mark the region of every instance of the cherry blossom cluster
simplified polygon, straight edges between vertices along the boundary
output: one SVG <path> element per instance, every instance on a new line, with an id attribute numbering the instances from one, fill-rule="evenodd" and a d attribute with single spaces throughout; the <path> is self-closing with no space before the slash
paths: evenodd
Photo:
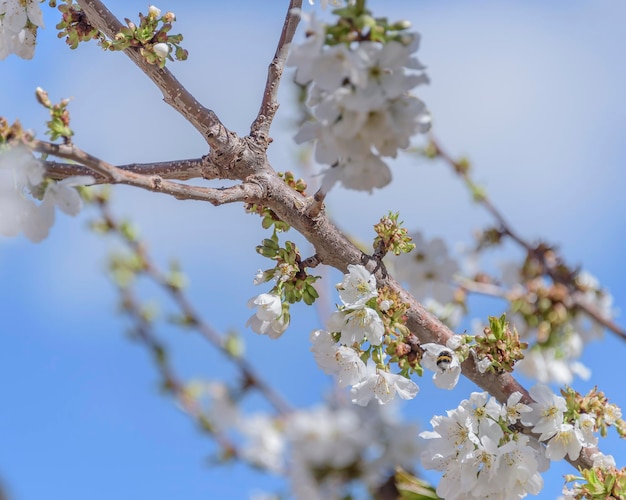
<path id="1" fill-rule="evenodd" d="M 591 370 L 579 360 L 584 348 L 585 344 L 602 336 L 603 328 L 586 314 L 576 308 L 563 302 L 571 295 L 569 291 L 563 289 L 564 285 L 551 283 L 543 277 L 537 277 L 530 280 L 525 279 L 519 266 L 508 262 L 503 268 L 503 282 L 510 287 L 508 294 L 514 311 L 510 316 L 520 330 L 521 335 L 526 338 L 536 338 L 536 343 L 527 351 L 525 359 L 519 364 L 519 369 L 526 375 L 542 383 L 570 384 L 576 376 L 586 381 L 591 375 Z M 613 297 L 608 292 L 601 290 L 597 279 L 585 270 L 576 275 L 575 283 L 578 290 L 575 297 L 593 308 L 604 318 L 614 318 Z"/>
<path id="2" fill-rule="evenodd" d="M 307 105 L 314 120 L 305 122 L 295 137 L 297 143 L 315 140 L 315 158 L 317 162 L 332 166 L 323 173 L 326 191 L 338 181 L 350 189 L 371 191 L 375 188 L 382 188 L 391 181 L 391 172 L 383 158 L 396 156 L 399 149 L 407 148 L 413 135 L 426 132 L 430 126 L 430 116 L 423 102 L 409 94 L 409 90 L 428 81 L 424 68 L 412 54 L 419 48 L 419 34 L 404 31 L 408 25 L 402 24 L 393 28 L 399 35 L 387 38 L 372 36 L 377 31 L 370 25 L 376 22 L 367 11 L 360 12 L 358 7 L 346 7 L 343 16 L 351 16 L 350 23 L 357 31 L 343 32 L 331 39 L 327 36 L 332 29 L 316 19 L 314 14 L 300 14 L 307 23 L 306 38 L 301 44 L 292 47 L 288 64 L 297 67 L 295 81 L 302 85 L 309 85 Z M 355 28 L 364 23 L 371 29 L 366 33 Z"/>
<path id="3" fill-rule="evenodd" d="M 46 238 L 55 220 L 55 207 L 69 215 L 77 215 L 83 205 L 75 186 L 91 184 L 94 178 L 87 176 L 75 176 L 56 182 L 45 178 L 45 170 L 40 161 L 35 158 L 30 150 L 23 145 L 0 150 L 0 234 L 7 236 L 16 236 L 21 233 L 34 242 L 38 242 Z"/>
<path id="4" fill-rule="evenodd" d="M 437 495 L 448 500 L 482 499 L 486 498 L 506 500 L 525 497 L 528 493 L 536 494 L 544 487 L 540 472 L 548 469 L 548 462 L 541 447 L 534 445 L 530 437 L 510 429 L 520 418 L 532 412 L 532 408 L 520 403 L 521 393 L 513 393 L 504 406 L 486 393 L 471 393 L 470 398 L 461 402 L 455 410 L 448 411 L 446 416 L 436 416 L 431 419 L 432 431 L 423 431 L 420 435 L 427 443 L 420 457 L 425 468 L 437 470 L 444 473 L 437 488 Z"/>
<path id="5" fill-rule="evenodd" d="M 583 447 L 595 447 L 599 441 L 595 433 L 600 429 L 599 420 L 606 421 L 616 424 L 619 418 L 613 405 L 603 405 L 602 416 L 583 411 L 592 399 L 580 398 L 576 401 L 556 395 L 548 386 L 538 385 L 530 389 L 530 395 L 535 402 L 527 405 L 520 402 L 522 395 L 518 392 L 513 393 L 505 404 L 500 404 L 486 392 L 474 393 L 454 410 L 448 411 L 446 416 L 435 416 L 431 421 L 434 430 L 419 434 L 428 443 L 421 456 L 424 467 L 441 471 L 443 475 L 436 492 L 445 500 L 480 498 L 509 499 L 522 498 L 529 494 L 538 494 L 544 484 L 539 473 L 547 470 L 550 461 L 557 461 L 567 457 L 571 460 L 577 460 Z M 529 427 L 538 438 L 538 443 L 515 429 L 519 423 Z"/>
<path id="6" fill-rule="evenodd" d="M 238 416 L 237 427 L 247 438 L 241 453 L 249 463 L 273 472 L 287 474 L 294 497 L 310 499 L 346 498 L 351 484 L 356 479 L 370 488 L 378 487 L 393 474 L 396 467 L 411 468 L 419 456 L 417 425 L 400 422 L 390 407 L 377 406 L 366 409 L 350 405 L 331 405 L 305 410 L 299 410 L 279 419 L 260 414 L 249 416 Z"/>
<path id="7" fill-rule="evenodd" d="M 427 239 L 421 232 L 417 231 L 409 234 L 416 248 L 410 253 L 400 255 L 392 261 L 395 277 L 400 281 L 404 282 L 412 295 L 439 318 L 452 327 L 458 324 L 463 308 L 454 302 L 455 284 L 454 279 L 456 274 L 460 271 L 460 267 L 456 260 L 449 255 L 446 243 L 440 238 Z"/>
<path id="8" fill-rule="evenodd" d="M 276 261 L 275 267 L 264 271 L 258 270 L 253 282 L 257 285 L 273 280 L 277 283 L 270 291 L 251 298 L 248 302 L 248 307 L 256 308 L 255 312 L 249 319 L 246 325 L 251 327 L 257 333 L 275 339 L 279 338 L 286 330 L 290 321 L 289 304 L 302 301 L 309 305 L 313 304 L 319 295 L 312 285 L 319 277 L 307 274 L 301 266 L 300 254 L 297 247 L 293 242 L 287 241 L 284 247 L 280 247 L 277 234 L 280 221 L 276 221 L 274 232 L 271 238 L 264 239 L 262 244 L 257 247 L 257 253 Z"/>
<path id="9" fill-rule="evenodd" d="M 8 55 L 13 53 L 24 59 L 29 59 L 33 58 L 36 41 L 37 29 L 44 27 L 43 16 L 39 3 L 44 0 L 0 0 L 0 60 L 5 59 Z"/>
<path id="10" fill-rule="evenodd" d="M 385 328 L 378 309 L 390 307 L 390 304 L 377 305 L 378 294 L 375 277 L 362 265 L 350 265 L 342 282 L 336 285 L 343 305 L 330 316 L 328 330 L 316 330 L 311 333 L 312 351 L 318 366 L 327 374 L 335 375 L 340 387 L 352 386 L 351 390 L 352 402 L 365 407 L 373 398 L 380 404 L 386 404 L 393 400 L 396 395 L 404 399 L 413 399 L 420 388 L 404 374 L 396 374 L 390 373 L 384 363 L 386 355 L 383 351 L 382 346 Z M 368 363 L 364 362 L 362 358 L 364 352 Z M 362 348 L 364 343 L 368 344 L 367 349 Z"/>

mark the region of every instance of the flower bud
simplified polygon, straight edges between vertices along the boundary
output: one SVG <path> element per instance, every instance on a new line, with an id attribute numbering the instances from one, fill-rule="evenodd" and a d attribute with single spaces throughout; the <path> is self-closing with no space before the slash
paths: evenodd
<path id="1" fill-rule="evenodd" d="M 148 17 L 155 19 L 159 18 L 162 11 L 153 5 L 150 5 L 148 11 Z"/>
<path id="2" fill-rule="evenodd" d="M 168 56 L 170 49 L 167 43 L 165 43 L 161 42 L 154 45 L 153 48 L 155 54 L 162 59 L 164 59 Z"/>

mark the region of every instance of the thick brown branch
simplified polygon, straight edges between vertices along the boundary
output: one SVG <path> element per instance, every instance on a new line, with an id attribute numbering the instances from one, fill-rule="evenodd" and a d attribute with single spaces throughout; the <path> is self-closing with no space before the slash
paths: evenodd
<path id="1" fill-rule="evenodd" d="M 175 109 L 193 125 L 202 135 L 211 147 L 216 148 L 227 146 L 235 139 L 236 135 L 227 130 L 213 111 L 201 105 L 171 73 L 166 67 L 162 69 L 157 66 L 148 63 L 136 48 L 128 48 L 124 52 L 155 84 L 161 90 L 165 101 Z M 116 34 L 120 32 L 122 25 L 100 0 L 76 0 L 88 19 L 90 24 L 110 38 L 114 38 Z"/>
<path id="2" fill-rule="evenodd" d="M 203 177 L 203 171 L 206 170 L 206 161 L 202 158 L 192 159 L 140 164 L 135 163 L 123 165 L 118 165 L 116 168 L 137 174 L 150 176 L 157 175 L 164 179 L 187 180 Z M 108 180 L 103 174 L 95 174 L 92 170 L 77 164 L 67 163 L 63 163 L 52 161 L 45 161 L 44 164 L 48 176 L 56 180 L 60 180 L 70 176 L 85 175 L 94 175 L 97 184 L 108 182 Z"/>
<path id="3" fill-rule="evenodd" d="M 301 8 L 302 4 L 302 0 L 291 0 L 288 7 L 281 34 L 274 57 L 268 68 L 268 74 L 261 106 L 258 114 L 251 126 L 251 130 L 250 135 L 255 138 L 263 144 L 266 149 L 269 144 L 269 130 L 274 117 L 279 105 L 277 99 L 278 89 L 288 54 L 291 43 L 300 19 L 300 15 L 293 12 L 293 8 Z"/>
<path id="4" fill-rule="evenodd" d="M 215 206 L 235 202 L 258 203 L 262 199 L 263 191 L 259 183 L 250 178 L 250 181 L 226 188 L 211 188 L 192 186 L 166 180 L 158 175 L 145 175 L 119 168 L 112 165 L 81 150 L 72 144 L 55 144 L 34 140 L 28 144 L 36 151 L 50 155 L 75 161 L 87 168 L 88 172 L 81 171 L 80 173 L 95 174 L 103 182 L 113 184 L 126 184 L 152 191 L 159 192 L 173 196 L 179 199 L 189 199 L 209 202 Z"/>
<path id="5" fill-rule="evenodd" d="M 311 198 L 305 198 L 297 192 L 286 188 L 285 184 L 277 178 L 268 178 L 271 184 L 266 187 L 268 197 L 264 204 L 270 207 L 277 215 L 303 235 L 314 245 L 318 259 L 325 264 L 346 272 L 348 264 L 358 264 L 368 259 L 363 259 L 364 255 L 330 220 L 323 211 L 314 217 L 310 216 L 310 205 L 316 202 Z M 427 310 L 393 278 L 383 277 L 380 270 L 377 275 L 378 283 L 387 285 L 398 294 L 401 301 L 409 305 L 406 325 L 419 339 L 421 343 L 435 342 L 444 345 L 454 333 Z M 504 403 L 512 393 L 518 391 L 523 395 L 522 401 L 528 403 L 533 402 L 526 389 L 509 374 L 480 373 L 475 364 L 474 359 L 470 357 L 462 365 L 462 374 L 500 401 Z M 587 467 L 592 466 L 587 454 L 570 463 Z M 377 264 L 369 258 L 368 268 L 372 272 Z"/>

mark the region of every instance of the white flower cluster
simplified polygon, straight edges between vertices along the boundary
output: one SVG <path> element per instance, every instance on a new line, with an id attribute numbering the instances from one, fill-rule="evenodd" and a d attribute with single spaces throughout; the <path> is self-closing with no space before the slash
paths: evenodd
<path id="1" fill-rule="evenodd" d="M 548 462 L 543 455 L 542 448 L 534 445 L 527 435 L 516 433 L 505 437 L 503 429 L 531 411 L 529 407 L 519 403 L 522 394 L 515 392 L 504 406 L 486 393 L 471 393 L 469 400 L 463 400 L 457 409 L 447 412 L 447 416 L 435 416 L 431 421 L 434 431 L 425 431 L 419 435 L 428 442 L 420 457 L 425 468 L 441 471 L 443 475 L 437 487 L 437 494 L 447 500 L 493 499 L 506 500 L 525 497 L 528 493 L 536 494 L 544 487 L 540 472 L 547 469 Z"/>
<path id="2" fill-rule="evenodd" d="M 22 233 L 33 242 L 38 242 L 47 237 L 50 227 L 54 224 L 55 206 L 68 215 L 77 215 L 83 205 L 78 192 L 72 187 L 93 183 L 93 178 L 89 176 L 82 176 L 70 177 L 59 182 L 49 182 L 44 190 L 42 203 L 37 204 L 31 195 L 37 191 L 44 180 L 45 169 L 26 147 L 19 146 L 4 150 L 0 150 L 0 234 L 7 236 L 15 236 Z"/>
<path id="3" fill-rule="evenodd" d="M 601 338 L 604 327 L 579 310 L 573 320 L 563 326 L 558 342 L 552 342 L 547 345 L 537 344 L 525 353 L 525 358 L 518 363 L 517 367 L 527 376 L 533 378 L 541 383 L 554 383 L 560 385 L 570 385 L 576 376 L 587 381 L 591 375 L 591 370 L 579 360 L 586 343 Z M 614 317 L 613 298 L 609 293 L 601 289 L 597 278 L 585 271 L 581 271 L 576 278 L 578 285 L 586 291 L 579 293 L 578 299 L 593 307 L 603 318 L 610 319 Z M 521 278 L 519 264 L 508 262 L 502 265 L 502 281 L 515 293 L 522 295 L 527 291 L 519 282 Z M 517 313 L 509 313 L 509 317 L 516 326 L 522 338 L 530 338 L 535 337 L 538 329 L 529 327 L 526 321 Z M 545 287 L 550 286 L 547 281 L 541 280 Z"/>
<path id="4" fill-rule="evenodd" d="M 564 398 L 553 393 L 549 387 L 544 385 L 538 385 L 531 388 L 529 392 L 535 403 L 529 404 L 532 411 L 521 419 L 522 423 L 532 426 L 532 432 L 540 434 L 539 441 L 547 441 L 545 453 L 550 460 L 562 460 L 566 455 L 572 460 L 577 460 L 583 447 L 592 447 L 597 445 L 598 439 L 594 432 L 595 418 L 588 414 L 581 414 L 578 420 L 574 423 L 564 422 L 564 414 L 567 409 L 566 403 Z"/>
<path id="5" fill-rule="evenodd" d="M 581 336 L 576 332 L 571 332 L 560 340 L 558 347 L 535 346 L 527 350 L 524 358 L 518 362 L 517 368 L 525 375 L 536 380 L 541 383 L 554 383 L 560 385 L 570 385 L 576 375 L 585 381 L 591 377 L 591 370 L 577 359 L 582 355 L 584 346 Z M 515 322 L 516 325 L 524 323 L 520 320 Z"/>
<path id="6" fill-rule="evenodd" d="M 409 234 L 415 247 L 411 252 L 402 254 L 393 260 L 395 275 L 399 281 L 406 282 L 409 289 L 416 299 L 420 301 L 431 299 L 440 304 L 447 304 L 453 300 L 454 292 L 453 280 L 454 276 L 459 270 L 459 264 L 448 255 L 448 250 L 445 242 L 440 237 L 428 241 L 419 231 Z"/>
<path id="7" fill-rule="evenodd" d="M 386 404 L 393 400 L 396 395 L 404 399 L 411 399 L 415 397 L 419 389 L 413 381 L 401 375 L 390 373 L 371 362 L 366 365 L 360 357 L 360 351 L 354 349 L 367 340 L 371 346 L 381 346 L 384 334 L 384 326 L 378 312 L 366 305 L 369 300 L 377 296 L 376 279 L 361 265 L 350 265 L 343 281 L 336 286 L 344 306 L 330 317 L 328 327 L 330 331 L 318 330 L 312 332 L 310 338 L 313 345 L 311 349 L 318 365 L 325 373 L 336 376 L 340 387 L 351 386 L 352 402 L 362 406 L 367 406 L 372 399 L 376 399 L 379 404 Z M 337 332 L 340 336 L 338 344 L 330 332 Z"/>
<path id="8" fill-rule="evenodd" d="M 447 412 L 447 416 L 435 416 L 431 421 L 434 430 L 423 432 L 419 435 L 428 442 L 422 454 L 422 463 L 426 468 L 440 470 L 443 474 L 436 493 L 446 500 L 465 499 L 503 499 L 523 498 L 528 494 L 538 494 L 544 483 L 539 473 L 547 470 L 550 461 L 562 460 L 566 455 L 572 460 L 577 460 L 583 447 L 597 446 L 598 439 L 594 432 L 596 419 L 588 414 L 580 414 L 574 424 L 565 420 L 565 413 L 567 409 L 565 399 L 553 393 L 549 386 L 537 385 L 528 392 L 535 402 L 528 405 L 520 403 L 521 394 L 515 391 L 503 406 L 485 392 L 472 394 L 469 400 L 464 400 L 457 409 Z M 518 422 L 530 427 L 532 432 L 539 435 L 539 441 L 544 442 L 545 447 L 523 434 L 510 430 Z M 510 429 L 506 435 L 502 429 Z"/>
<path id="9" fill-rule="evenodd" d="M 334 408 L 326 406 L 295 412 L 280 420 L 261 415 L 239 418 L 238 427 L 248 438 L 241 452 L 244 457 L 255 465 L 276 472 L 287 473 L 294 497 L 311 500 L 346 497 L 347 488 L 355 478 L 370 486 L 378 486 L 384 482 L 396 467 L 411 468 L 418 456 L 416 426 L 399 422 L 392 413 L 376 406 L 365 409 L 353 406 Z"/>
<path id="10" fill-rule="evenodd" d="M 307 37 L 303 43 L 293 47 L 287 65 L 297 66 L 296 82 L 305 85 L 311 83 L 307 103 L 316 121 L 305 122 L 295 137 L 297 144 L 316 139 L 315 158 L 317 162 L 332 166 L 323 174 L 326 192 L 337 180 L 350 189 L 371 191 L 386 185 L 391 181 L 391 172 L 382 157 L 396 157 L 398 150 L 407 148 L 411 137 L 417 133 L 424 133 L 429 129 L 431 119 L 423 102 L 407 93 L 413 87 L 428 82 L 427 76 L 421 72 L 424 68 L 412 54 L 418 49 L 419 38 L 418 34 L 407 34 L 403 43 L 394 40 L 384 44 L 369 41 L 355 42 L 351 44 L 325 45 L 325 26 L 312 15 L 300 14 L 308 22 Z M 421 71 L 409 74 L 408 69 Z"/>
<path id="11" fill-rule="evenodd" d="M 43 16 L 39 3 L 44 0 L 0 0 L 0 60 L 5 59 L 9 54 L 13 53 L 22 58 L 29 59 L 33 58 L 36 41 L 37 27 L 44 27 Z"/>

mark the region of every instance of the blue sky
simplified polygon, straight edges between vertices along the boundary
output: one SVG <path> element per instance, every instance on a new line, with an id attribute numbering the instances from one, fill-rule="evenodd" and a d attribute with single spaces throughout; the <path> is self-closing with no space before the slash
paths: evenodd
<path id="1" fill-rule="evenodd" d="M 418 58 L 427 65 L 432 84 L 418 92 L 434 114 L 434 131 L 451 152 L 471 156 L 477 177 L 518 230 L 530 239 L 541 237 L 558 244 L 570 263 L 582 265 L 612 291 L 617 309 L 624 308 L 626 289 L 622 260 L 626 250 L 624 146 L 622 129 L 626 116 L 623 18 L 626 8 L 620 1 L 389 1 L 371 2 L 376 14 L 409 19 L 423 36 Z M 0 333 L 1 349 L 0 476 L 14 499 L 244 498 L 280 483 L 243 467 L 210 468 L 205 464 L 214 447 L 167 398 L 158 393 L 156 373 L 145 351 L 125 337 L 126 322 L 116 314 L 116 297 L 103 271 L 110 244 L 85 229 L 93 211 L 74 219 L 60 215 L 48 239 L 37 246 L 23 239 L 0 239 Z M 295 406 L 313 406 L 330 387 L 329 380 L 318 371 L 309 353 L 308 333 L 317 320 L 313 311 L 295 306 L 292 326 L 278 343 L 257 336 L 243 326 L 251 312 L 244 306 L 249 297 L 260 292 L 250 284 L 257 269 L 268 266 L 253 250 L 265 235 L 256 218 L 244 215 L 240 206 L 215 208 L 124 188 L 115 189 L 115 212 L 135 220 L 159 264 L 177 257 L 190 276 L 189 294 L 211 324 L 222 331 L 232 328 L 242 330 L 252 362 Z M 113 164 L 199 157 L 207 151 L 201 137 L 161 100 L 158 90 L 121 54 L 103 54 L 94 43 L 70 52 L 54 32 L 56 13 L 46 7 L 46 24 L 33 62 L 12 57 L 0 62 L 0 114 L 42 134 L 45 111 L 32 99 L 37 85 L 47 89 L 54 100 L 70 96 L 76 144 Z M 160 9 L 176 11 L 191 59 L 170 66 L 179 79 L 232 130 L 244 135 L 258 110 L 268 62 L 273 55 L 287 2 L 186 2 L 158 3 Z M 373 238 L 372 225 L 388 210 L 399 211 L 408 228 L 422 230 L 428 237 L 443 236 L 451 244 L 471 241 L 471 230 L 490 221 L 444 166 L 405 156 L 393 164 L 393 185 L 372 195 L 335 190 L 327 204 L 338 224 L 365 240 Z M 190 335 L 168 330 L 163 334 L 180 374 L 191 378 L 235 375 L 207 345 Z M 626 408 L 626 399 L 617 370 L 625 347 L 608 334 L 605 341 L 591 345 L 583 360 L 594 370 L 593 380 L 575 386 L 584 392 L 597 382 L 611 400 Z M 279 171 L 296 167 L 289 87 L 284 84 L 269 157 Z M 475 388 L 465 381 L 452 393 L 435 392 L 426 376 L 417 400 L 403 409 L 426 426 L 431 415 L 455 406 Z M 119 17 L 133 17 L 148 4 L 117 0 L 109 5 Z M 572 469 L 556 465 L 541 498 L 555 498 L 560 490 L 560 475 Z M 626 462 L 624 443 L 611 441 L 601 447 Z M 480 315 L 498 313 L 481 304 Z M 146 298 L 161 296 L 149 289 Z"/>

